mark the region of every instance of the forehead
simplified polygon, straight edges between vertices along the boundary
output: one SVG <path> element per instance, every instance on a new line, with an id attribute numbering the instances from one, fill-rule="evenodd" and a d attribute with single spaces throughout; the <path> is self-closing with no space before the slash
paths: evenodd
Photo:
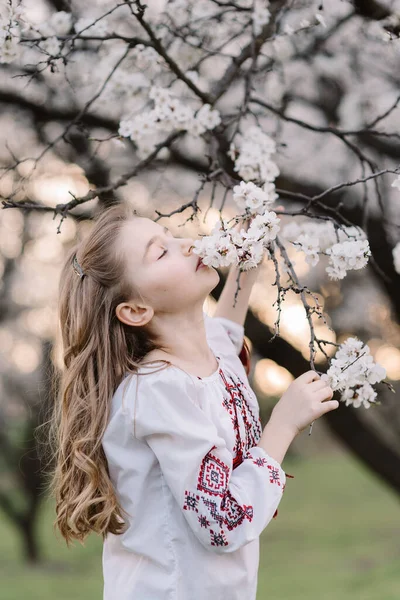
<path id="1" fill-rule="evenodd" d="M 140 266 L 146 245 L 152 236 L 163 233 L 163 226 L 146 217 L 135 217 L 127 221 L 122 226 L 119 239 L 119 245 L 127 254 L 131 262 L 136 262 L 134 263 Z"/>

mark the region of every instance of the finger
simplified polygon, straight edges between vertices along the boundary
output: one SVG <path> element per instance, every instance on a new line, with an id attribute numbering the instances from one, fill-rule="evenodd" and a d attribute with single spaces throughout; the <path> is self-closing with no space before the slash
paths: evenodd
<path id="1" fill-rule="evenodd" d="M 317 372 L 313 370 L 309 370 L 298 377 L 298 381 L 299 380 L 303 383 L 309 383 L 315 380 L 319 380 L 320 376 Z"/>
<path id="2" fill-rule="evenodd" d="M 322 403 L 323 411 L 321 414 L 325 414 L 329 412 L 338 408 L 339 406 L 339 402 L 336 400 L 331 400 Z"/>
<path id="3" fill-rule="evenodd" d="M 327 400 L 333 397 L 333 390 L 329 387 L 324 387 L 324 388 L 316 392 L 315 391 L 315 396 L 321 401 Z"/>
<path id="4" fill-rule="evenodd" d="M 308 389 L 310 389 L 310 391 L 315 392 L 325 388 L 329 386 L 327 382 L 320 378 L 320 379 L 313 381 L 308 384 Z"/>

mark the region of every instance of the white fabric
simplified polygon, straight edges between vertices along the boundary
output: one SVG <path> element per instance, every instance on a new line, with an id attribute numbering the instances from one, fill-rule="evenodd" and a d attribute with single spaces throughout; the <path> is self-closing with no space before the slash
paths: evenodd
<path id="1" fill-rule="evenodd" d="M 259 559 L 259 535 L 273 517 L 282 496 L 286 478 L 281 466 L 257 445 L 261 434 L 258 404 L 238 355 L 242 347 L 244 328 L 228 319 L 208 317 L 204 312 L 207 340 L 219 363 L 219 369 L 210 376 L 200 379 L 173 365 L 165 367 L 159 363 L 141 367 L 138 375 L 127 375 L 113 395 L 111 415 L 103 440 L 111 478 L 121 505 L 129 515 L 127 532 L 119 536 L 107 534 L 103 550 L 104 600 L 255 600 Z"/>

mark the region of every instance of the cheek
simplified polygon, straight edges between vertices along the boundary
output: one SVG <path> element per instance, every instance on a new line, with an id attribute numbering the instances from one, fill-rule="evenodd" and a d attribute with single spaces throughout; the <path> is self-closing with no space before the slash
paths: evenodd
<path id="1" fill-rule="evenodd" d="M 194 269 L 191 268 L 191 265 L 187 265 L 180 263 L 173 263 L 172 261 L 168 264 L 166 263 L 153 274 L 149 283 L 149 287 L 153 294 L 168 296 L 172 294 L 176 296 L 177 290 L 185 290 L 193 288 L 194 281 L 197 275 Z"/>

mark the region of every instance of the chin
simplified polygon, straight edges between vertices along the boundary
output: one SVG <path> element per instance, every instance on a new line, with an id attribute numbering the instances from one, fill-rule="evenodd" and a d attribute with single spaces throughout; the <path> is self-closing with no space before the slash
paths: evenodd
<path id="1" fill-rule="evenodd" d="M 220 281 L 221 277 L 219 272 L 213 267 L 211 267 L 212 271 L 212 272 L 216 274 L 215 281 L 215 282 L 212 288 L 213 289 L 217 286 Z"/>

